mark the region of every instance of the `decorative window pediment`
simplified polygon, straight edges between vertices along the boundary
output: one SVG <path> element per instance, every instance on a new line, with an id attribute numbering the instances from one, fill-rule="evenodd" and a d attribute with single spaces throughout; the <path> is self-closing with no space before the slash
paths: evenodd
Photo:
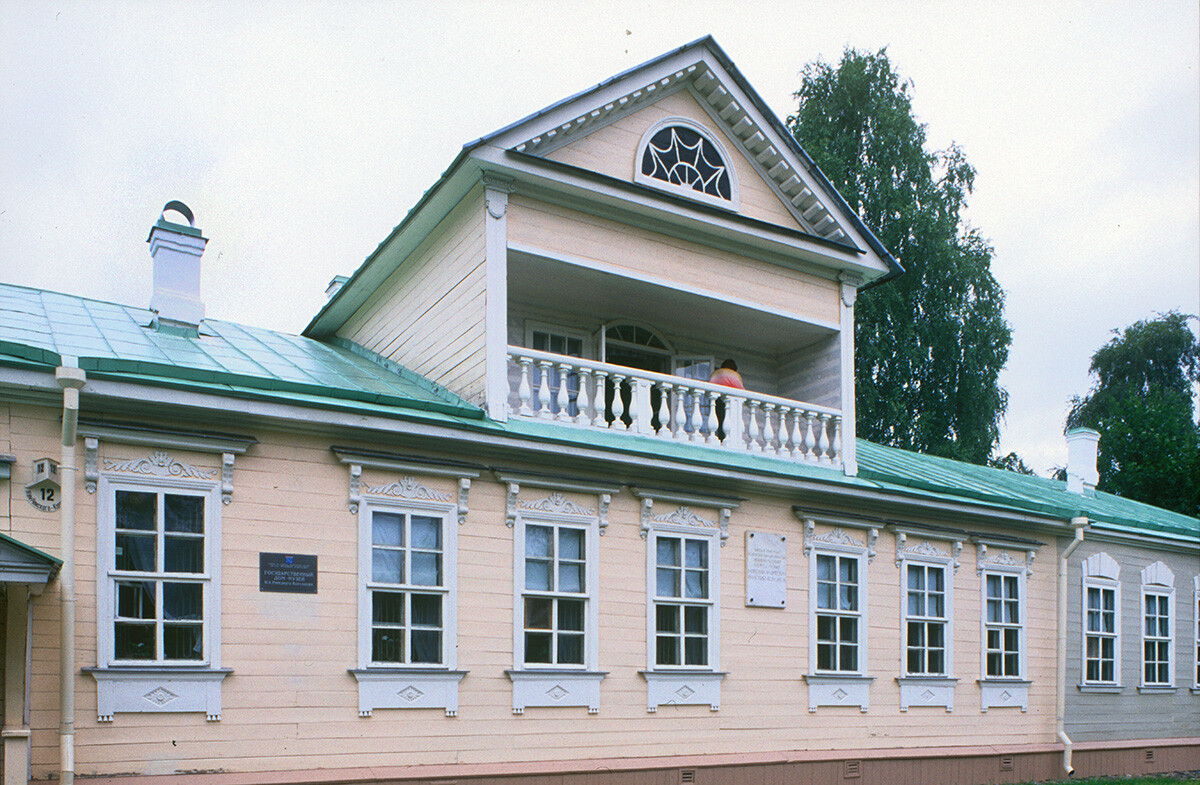
<path id="1" fill-rule="evenodd" d="M 647 130 L 640 142 L 634 181 L 735 210 L 738 205 L 738 191 L 736 177 L 729 154 L 711 132 L 692 120 L 680 117 L 672 117 L 660 121 Z"/>
<path id="2" fill-rule="evenodd" d="M 464 525 L 467 514 L 471 480 L 479 476 L 479 471 L 470 465 L 428 461 L 402 456 L 360 451 L 334 445 L 331 449 L 341 462 L 349 467 L 350 473 L 348 502 L 350 512 L 357 514 L 364 495 L 371 497 L 440 503 L 452 503 L 456 505 L 459 525 Z M 457 499 L 427 487 L 416 478 L 420 475 L 455 478 L 459 481 Z M 362 480 L 363 468 L 372 468 L 401 474 L 395 481 L 376 486 L 364 484 Z"/>

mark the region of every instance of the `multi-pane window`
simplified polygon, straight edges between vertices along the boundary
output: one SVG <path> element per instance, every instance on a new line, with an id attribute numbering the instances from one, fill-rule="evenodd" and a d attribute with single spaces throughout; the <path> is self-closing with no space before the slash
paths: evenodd
<path id="1" fill-rule="evenodd" d="M 544 665 L 585 666 L 586 636 L 588 613 L 588 587 L 592 577 L 587 574 L 587 528 L 564 524 L 545 522 L 527 522 L 524 527 L 524 561 L 523 622 L 524 664 L 534 666 Z"/>
<path id="2" fill-rule="evenodd" d="M 1085 629 L 1084 682 L 1116 683 L 1116 662 L 1118 639 L 1116 590 L 1110 587 L 1085 585 Z"/>
<path id="3" fill-rule="evenodd" d="M 985 674 L 989 677 L 1021 677 L 1021 640 L 1023 629 L 1020 577 L 1016 574 L 996 573 L 985 573 Z"/>
<path id="4" fill-rule="evenodd" d="M 862 619 L 860 581 L 860 558 L 855 555 L 825 554 L 817 553 L 816 558 L 816 668 L 818 672 L 859 673 L 860 669 L 860 648 Z"/>
<path id="5" fill-rule="evenodd" d="M 657 666 L 709 667 L 710 617 L 713 605 L 710 590 L 710 539 L 658 534 L 655 539 L 656 560 L 654 609 L 655 635 L 655 662 Z"/>
<path id="6" fill-rule="evenodd" d="M 444 560 L 444 518 L 439 515 L 410 511 L 375 509 L 370 511 L 370 576 L 367 586 L 370 609 L 370 662 L 377 665 L 444 664 L 444 653 L 446 582 Z"/>
<path id="7" fill-rule="evenodd" d="M 947 616 L 946 587 L 946 569 L 942 566 L 908 563 L 907 567 L 906 630 L 906 668 L 908 676 L 946 676 L 946 638 Z"/>
<path id="8" fill-rule="evenodd" d="M 1194 664 L 1194 685 L 1196 689 L 1200 689 L 1200 576 L 1195 576 L 1194 581 L 1196 587 L 1194 593 L 1193 603 L 1194 617 L 1195 644 L 1194 651 L 1195 655 Z"/>
<path id="9" fill-rule="evenodd" d="M 1172 638 L 1170 604 L 1170 595 L 1156 592 L 1143 592 L 1143 681 L 1144 685 L 1167 686 L 1171 685 L 1171 656 Z"/>
<path id="10" fill-rule="evenodd" d="M 109 574 L 112 583 L 113 609 L 113 660 L 118 661 L 195 663 L 206 660 L 205 610 L 210 581 L 206 557 L 208 529 L 206 511 L 207 495 L 183 491 L 119 489 L 114 492 L 113 562 Z"/>

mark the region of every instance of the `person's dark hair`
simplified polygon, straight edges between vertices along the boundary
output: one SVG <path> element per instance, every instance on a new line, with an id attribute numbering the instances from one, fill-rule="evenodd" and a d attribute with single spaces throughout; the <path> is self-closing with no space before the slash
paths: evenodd
<path id="1" fill-rule="evenodd" d="M 738 372 L 738 367 L 736 363 L 733 359 L 726 359 L 721 363 L 720 368 L 723 369 L 729 369 Z"/>

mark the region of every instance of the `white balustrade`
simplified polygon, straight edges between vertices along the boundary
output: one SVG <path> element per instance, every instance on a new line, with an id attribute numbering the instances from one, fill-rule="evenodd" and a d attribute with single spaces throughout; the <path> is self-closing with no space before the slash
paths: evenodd
<path id="1" fill-rule="evenodd" d="M 509 347 L 509 360 L 516 389 L 510 390 L 509 410 L 514 416 L 558 422 L 576 427 L 630 431 L 659 439 L 704 444 L 723 449 L 755 452 L 801 462 L 840 467 L 842 446 L 841 414 L 837 410 L 710 383 L 517 347 Z"/>

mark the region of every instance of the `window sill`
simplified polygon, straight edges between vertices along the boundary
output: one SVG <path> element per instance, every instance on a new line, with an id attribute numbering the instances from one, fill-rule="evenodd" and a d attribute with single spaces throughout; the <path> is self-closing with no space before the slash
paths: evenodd
<path id="1" fill-rule="evenodd" d="M 1002 707 L 1019 707 L 1023 713 L 1028 711 L 1028 689 L 1032 682 L 1027 680 L 1008 678 L 977 679 L 980 688 L 981 700 L 981 712 L 986 713 L 989 708 Z"/>
<path id="2" fill-rule="evenodd" d="M 807 674 L 802 677 L 807 681 L 809 697 L 809 712 L 815 712 L 819 706 L 857 706 L 862 714 L 869 710 L 869 689 L 874 677 L 848 674 Z"/>
<path id="3" fill-rule="evenodd" d="M 1140 694 L 1172 694 L 1177 692 L 1178 687 L 1169 685 L 1142 685 L 1137 688 Z"/>
<path id="4" fill-rule="evenodd" d="M 900 692 L 900 711 L 907 711 L 910 706 L 943 707 L 947 713 L 953 711 L 954 691 L 958 679 L 945 676 L 910 676 L 896 678 Z"/>
<path id="5" fill-rule="evenodd" d="M 94 667 L 81 669 L 93 677 L 97 684 L 97 710 L 99 722 L 112 722 L 115 713 L 171 713 L 204 712 L 208 721 L 219 721 L 221 713 L 221 688 L 224 678 L 232 673 L 231 669 L 183 666 L 122 666 L 118 667 Z"/>
<path id="6" fill-rule="evenodd" d="M 726 673 L 707 670 L 681 669 L 675 670 L 639 671 L 647 683 L 647 713 L 656 713 L 660 705 L 701 705 L 708 704 L 712 711 L 718 711 L 720 707 L 720 685 Z"/>
<path id="7" fill-rule="evenodd" d="M 357 680 L 359 691 L 359 717 L 370 717 L 375 709 L 439 708 L 444 710 L 447 717 L 456 717 L 458 710 L 458 686 L 468 672 L 434 668 L 389 668 L 352 669 L 348 671 Z"/>
<path id="8" fill-rule="evenodd" d="M 505 670 L 513 685 L 513 714 L 524 714 L 526 707 L 575 706 L 586 706 L 589 714 L 597 714 L 599 710 L 599 684 L 608 674 L 604 672 L 580 670 L 533 669 L 529 670 Z"/>
<path id="9" fill-rule="evenodd" d="M 1122 693 L 1125 689 L 1124 685 L 1114 684 L 1108 684 L 1090 683 L 1088 684 L 1078 684 L 1077 688 L 1080 693 L 1105 694 L 1117 694 Z"/>

